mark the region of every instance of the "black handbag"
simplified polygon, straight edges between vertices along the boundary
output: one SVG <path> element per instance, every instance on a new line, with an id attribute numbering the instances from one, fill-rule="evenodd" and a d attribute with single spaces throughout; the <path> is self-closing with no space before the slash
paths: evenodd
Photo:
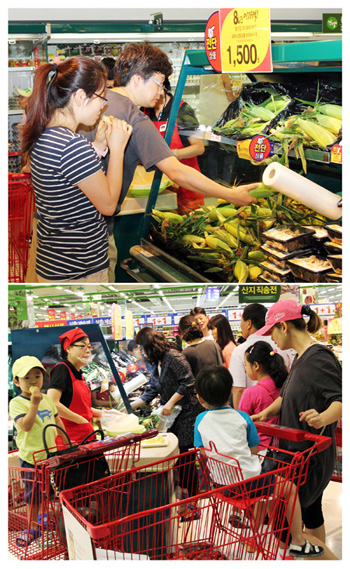
<path id="1" fill-rule="evenodd" d="M 91 436 L 97 433 L 101 434 L 103 441 L 104 435 L 103 430 L 97 430 L 88 434 L 79 445 L 73 445 L 65 430 L 55 424 L 47 424 L 43 431 L 43 438 L 44 448 L 48 457 L 42 464 L 50 479 L 50 496 L 54 496 L 58 497 L 60 491 L 82 485 L 105 477 L 111 475 L 107 461 L 102 452 L 89 457 L 89 453 L 82 452 L 84 445 L 88 444 Z M 62 432 L 66 435 L 69 446 L 63 449 L 53 451 L 48 448 L 46 438 L 46 430 L 50 427 L 54 427 Z"/>

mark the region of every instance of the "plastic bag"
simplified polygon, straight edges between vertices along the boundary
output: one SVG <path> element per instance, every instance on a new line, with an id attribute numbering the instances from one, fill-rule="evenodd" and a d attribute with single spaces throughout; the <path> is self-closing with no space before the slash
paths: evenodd
<path id="1" fill-rule="evenodd" d="M 100 419 L 100 423 L 102 428 L 108 432 L 125 432 L 132 431 L 132 429 L 137 428 L 139 425 L 138 419 L 136 415 L 123 413 L 114 409 L 112 410 L 103 410 Z"/>
<path id="2" fill-rule="evenodd" d="M 171 415 L 163 415 L 162 412 L 164 405 L 162 405 L 152 412 L 151 415 L 155 415 L 159 417 L 159 421 L 156 427 L 159 432 L 165 432 L 171 427 L 182 410 L 182 407 L 177 405 L 174 406 L 171 411 Z"/>

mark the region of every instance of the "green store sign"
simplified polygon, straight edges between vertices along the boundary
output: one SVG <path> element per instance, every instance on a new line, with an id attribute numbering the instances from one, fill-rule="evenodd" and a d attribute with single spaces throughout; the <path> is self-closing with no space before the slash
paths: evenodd
<path id="1" fill-rule="evenodd" d="M 239 303 L 273 303 L 278 301 L 281 293 L 281 285 L 270 285 L 260 284 L 254 285 L 248 284 L 250 285 L 241 285 L 239 288 Z"/>
<path id="2" fill-rule="evenodd" d="M 342 33 L 342 14 L 338 13 L 332 14 L 333 13 L 322 14 L 322 33 L 333 33 L 338 34 Z"/>

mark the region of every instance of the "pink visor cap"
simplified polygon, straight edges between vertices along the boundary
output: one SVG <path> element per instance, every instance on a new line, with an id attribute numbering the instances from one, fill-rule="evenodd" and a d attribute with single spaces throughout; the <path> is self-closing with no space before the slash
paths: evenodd
<path id="1" fill-rule="evenodd" d="M 296 302 L 292 300 L 281 300 L 276 303 L 271 307 L 268 310 L 266 317 L 266 323 L 264 327 L 257 331 L 257 335 L 269 335 L 270 332 L 274 325 L 280 322 L 298 319 L 302 317 L 302 305 L 300 305 Z"/>

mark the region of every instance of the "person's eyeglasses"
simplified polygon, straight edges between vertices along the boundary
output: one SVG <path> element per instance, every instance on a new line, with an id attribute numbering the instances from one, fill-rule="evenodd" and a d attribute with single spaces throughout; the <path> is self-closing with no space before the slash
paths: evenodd
<path id="1" fill-rule="evenodd" d="M 152 77 L 150 77 L 151 80 L 157 84 L 160 88 L 164 90 L 165 93 L 167 89 L 166 89 L 164 84 L 160 83 L 159 81 Z"/>
<path id="2" fill-rule="evenodd" d="M 106 102 L 108 102 L 108 99 L 105 97 L 96 93 L 93 93 L 95 96 L 101 99 Z"/>
<path id="3" fill-rule="evenodd" d="M 79 344 L 74 344 L 75 347 L 79 347 L 79 348 L 92 350 L 92 346 L 91 345 Z"/>

